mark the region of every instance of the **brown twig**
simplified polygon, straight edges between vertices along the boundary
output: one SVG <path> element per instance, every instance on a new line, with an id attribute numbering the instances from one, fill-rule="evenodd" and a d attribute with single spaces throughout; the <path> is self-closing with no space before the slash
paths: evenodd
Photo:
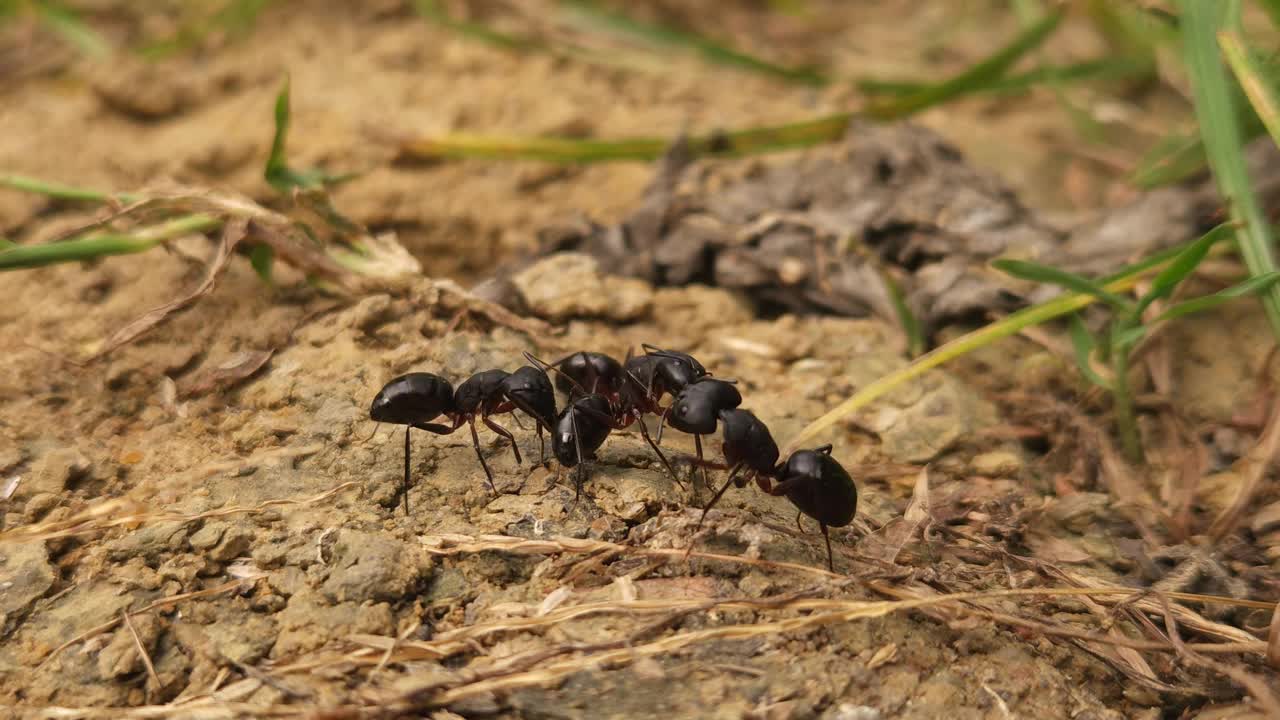
<path id="1" fill-rule="evenodd" d="M 130 617 L 128 611 L 122 609 L 121 616 L 123 622 L 130 632 L 136 648 L 143 662 L 149 677 L 156 688 L 159 689 L 161 684 L 151 659 Z"/>
<path id="2" fill-rule="evenodd" d="M 153 602 L 131 613 L 135 615 L 149 612 L 187 600 L 218 595 L 227 592 L 237 590 L 266 575 L 261 574 L 236 580 L 211 588 L 170 596 Z M 37 669 L 45 665 L 64 650 L 71 646 L 114 628 L 121 623 L 121 618 L 116 618 L 91 628 L 61 644 L 44 657 L 37 666 Z"/>

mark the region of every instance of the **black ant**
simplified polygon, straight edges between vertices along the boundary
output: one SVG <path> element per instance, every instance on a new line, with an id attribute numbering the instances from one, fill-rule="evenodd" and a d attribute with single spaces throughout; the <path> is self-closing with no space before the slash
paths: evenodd
<path id="1" fill-rule="evenodd" d="M 732 409 L 720 412 L 719 418 L 723 426 L 723 439 L 722 450 L 729 473 L 726 481 L 704 508 L 695 531 L 701 527 L 709 511 L 721 498 L 732 484 L 743 489 L 753 478 L 762 491 L 767 492 L 771 489 L 770 479 L 776 475 L 780 453 L 768 427 L 750 411 L 739 409 Z"/>
<path id="2" fill-rule="evenodd" d="M 595 457 L 595 453 L 614 429 L 619 429 L 622 425 L 614 416 L 615 405 L 609 398 L 595 391 L 602 383 L 608 388 L 619 388 L 621 366 L 609 356 L 598 353 L 575 353 L 553 364 L 545 363 L 526 351 L 525 356 L 528 361 L 542 368 L 555 370 L 558 374 L 557 383 L 570 395 L 570 400 L 555 419 L 552 429 L 552 451 L 562 466 L 575 469 L 575 502 L 579 499 L 584 482 L 585 462 Z M 591 391 L 580 382 L 580 378 L 591 382 Z"/>
<path id="3" fill-rule="evenodd" d="M 704 459 L 701 436 L 714 434 L 718 426 L 718 421 L 722 413 L 736 408 L 742 403 L 742 396 L 732 382 L 708 377 L 702 377 L 686 386 L 678 392 L 666 413 L 667 420 L 674 429 L 694 435 L 697 462 L 701 466 L 705 485 L 707 468 Z"/>
<path id="4" fill-rule="evenodd" d="M 773 496 L 784 496 L 798 509 L 797 528 L 800 514 L 808 515 L 819 523 L 827 547 L 829 570 L 834 571 L 834 563 L 828 527 L 844 527 L 852 521 L 857 509 L 857 490 L 849 474 L 831 455 L 832 445 L 794 452 L 783 464 L 778 464 L 779 450 L 767 426 L 749 411 L 735 409 L 720 412 L 719 418 L 723 425 L 723 451 L 729 473 L 727 480 L 705 507 L 696 527 L 700 528 L 709 510 L 716 504 L 731 485 L 742 488 L 753 478 L 761 490 Z"/>
<path id="5" fill-rule="evenodd" d="M 643 419 L 645 413 L 661 415 L 665 410 L 659 404 L 662 394 L 674 385 L 671 379 L 706 372 L 696 360 L 677 352 L 669 357 L 649 354 L 634 357 L 629 354 L 625 362 L 621 364 L 609 355 L 581 350 L 545 366 L 557 370 L 556 387 L 568 395 L 571 403 L 584 396 L 599 395 L 606 399 L 612 430 L 621 430 L 638 423 L 641 435 L 677 484 L 682 484 L 665 455 L 651 435 Z M 688 366 L 665 368 L 666 364 Z M 539 362 L 530 356 L 531 361 Z"/>
<path id="6" fill-rule="evenodd" d="M 558 371 L 555 387 L 573 400 L 577 394 L 599 394 L 616 403 L 624 380 L 623 366 L 615 359 L 603 353 L 584 351 L 578 351 L 545 366 L 549 369 L 553 368 Z"/>
<path id="7" fill-rule="evenodd" d="M 510 413 L 518 409 L 533 417 L 538 429 L 541 455 L 545 458 L 545 447 L 542 438 L 543 427 L 551 431 L 555 422 L 554 392 L 550 380 L 540 368 L 527 366 L 511 373 L 501 370 L 488 370 L 474 374 L 455 389 L 446 378 L 426 372 L 410 373 L 393 379 L 378 392 L 371 406 L 370 416 L 373 421 L 406 425 L 404 471 L 402 489 L 404 507 L 407 515 L 411 460 L 410 430 L 415 428 L 441 435 L 451 434 L 465 422 L 469 424 L 475 450 L 491 490 L 497 495 L 491 472 L 482 454 L 475 422 L 477 417 L 488 427 L 511 442 L 517 463 L 523 462 L 514 435 L 491 419 L 491 415 Z M 442 416 L 452 421 L 449 425 L 429 422 Z"/>
<path id="8" fill-rule="evenodd" d="M 856 513 L 857 503 L 857 489 L 851 477 L 841 464 L 831 456 L 832 446 L 828 444 L 819 448 L 795 451 L 779 469 L 776 477 L 777 483 L 768 491 L 771 495 L 787 497 L 798 509 L 797 524 L 801 513 L 814 519 L 819 523 L 828 552 L 828 569 L 834 573 L 834 565 L 828 527 L 844 527 L 851 523 Z"/>

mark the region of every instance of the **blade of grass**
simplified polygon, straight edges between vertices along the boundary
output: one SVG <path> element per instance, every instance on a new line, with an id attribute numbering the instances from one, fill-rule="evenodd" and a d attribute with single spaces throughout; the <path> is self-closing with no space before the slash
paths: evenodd
<path id="1" fill-rule="evenodd" d="M 651 161 L 660 158 L 670 146 L 672 140 L 665 138 L 638 138 L 615 140 L 598 140 L 550 137 L 506 137 L 459 133 L 408 141 L 400 147 L 400 157 L 419 160 L 435 160 L 447 158 L 521 159 L 565 163 L 586 163 L 620 161 Z M 783 149 L 806 147 L 843 138 L 853 113 L 838 113 L 795 123 L 700 135 L 688 139 L 689 152 L 696 156 L 739 156 Z"/>
<path id="2" fill-rule="evenodd" d="M 210 35 L 213 31 L 221 29 L 233 37 L 243 36 L 253 29 L 258 17 L 271 0 L 231 0 L 210 17 L 182 24 L 171 38 L 150 42 L 138 49 L 138 53 L 144 58 L 156 60 L 193 47 Z M 198 4 L 192 4 L 198 10 Z"/>
<path id="3" fill-rule="evenodd" d="M 114 201 L 128 203 L 137 201 L 141 196 L 127 193 L 111 193 L 52 182 L 17 174 L 0 174 L 0 184 L 21 191 L 44 195 L 54 198 L 65 200 L 98 202 L 102 203 Z"/>
<path id="4" fill-rule="evenodd" d="M 865 110 L 868 115 L 879 120 L 889 120 L 902 118 L 933 106 L 965 95 L 984 90 L 997 81 L 1020 59 L 1028 52 L 1041 45 L 1057 28 L 1064 14 L 1059 8 L 1033 25 L 1025 29 L 1010 43 L 982 61 L 950 79 L 907 96 L 870 103 Z"/>
<path id="5" fill-rule="evenodd" d="M 87 56 L 97 59 L 105 58 L 111 54 L 111 46 L 103 37 L 87 25 L 78 15 L 61 4 L 45 0 L 40 0 L 32 4 L 39 17 L 65 40 Z"/>
<path id="6" fill-rule="evenodd" d="M 1139 301 L 1133 313 L 1135 317 L 1140 315 L 1155 301 L 1171 294 L 1174 288 L 1193 271 L 1207 255 L 1213 245 L 1235 231 L 1236 227 L 1228 223 L 1216 227 L 1191 244 L 1186 250 L 1178 254 L 1165 269 L 1160 272 L 1153 281 L 1149 290 Z"/>
<path id="7" fill-rule="evenodd" d="M 436 0 L 415 0 L 414 7 L 420 17 L 470 40 L 503 50 L 521 53 L 537 52 L 611 68 L 649 72 L 666 72 L 670 66 L 659 56 L 652 53 L 641 54 L 617 50 L 599 51 L 567 43 L 555 44 L 532 35 L 507 33 L 480 23 L 458 20 L 449 15 Z"/>
<path id="8" fill-rule="evenodd" d="M 1061 296 L 1016 312 L 998 321 L 968 333 L 932 350 L 905 367 L 882 377 L 865 386 L 804 428 L 788 442 L 782 454 L 786 456 L 823 431 L 895 388 L 955 359 L 1001 339 L 1014 335 L 1026 328 L 1073 313 L 1095 302 L 1096 298 L 1090 294 L 1075 293 Z M 1188 247 L 1184 245 L 1154 255 L 1097 283 L 1106 291 L 1116 293 L 1131 289 L 1141 279 L 1157 272 Z"/>
<path id="9" fill-rule="evenodd" d="M 328 185 L 340 183 L 355 177 L 355 173 L 341 174 L 331 174 L 321 169 L 299 170 L 288 165 L 286 153 L 287 139 L 291 122 L 290 95 L 290 82 L 287 76 L 277 96 L 274 110 L 275 130 L 269 155 L 264 170 L 264 179 L 280 192 L 289 192 L 294 189 L 309 190 L 316 190 Z"/>
<path id="10" fill-rule="evenodd" d="M 1260 276 L 1275 270 L 1270 228 L 1257 202 L 1243 158 L 1243 142 L 1238 123 L 1238 113 L 1218 46 L 1216 32 L 1223 18 L 1238 15 L 1238 3 L 1229 1 L 1221 4 L 1199 0 L 1181 0 L 1185 54 L 1194 93 L 1196 114 L 1209 161 L 1220 192 L 1227 204 L 1233 219 L 1242 225 L 1239 241 L 1240 251 L 1252 276 Z M 1273 286 L 1263 297 L 1263 304 L 1274 334 L 1280 339 L 1280 290 Z"/>
<path id="11" fill-rule="evenodd" d="M 577 13 L 594 26 L 617 32 L 651 45 L 688 50 L 700 55 L 708 62 L 755 73 L 798 84 L 819 87 L 828 84 L 828 79 L 814 69 L 786 67 L 754 56 L 692 32 L 639 21 L 627 15 L 609 10 L 596 3 L 585 0 L 561 0 L 561 5 Z"/>
<path id="12" fill-rule="evenodd" d="M 1062 83 L 1124 79 L 1134 77 L 1142 73 L 1141 65 L 1127 59 L 1105 58 L 1063 65 L 1043 64 L 1024 72 L 1010 75 L 995 80 L 973 92 L 1010 93 L 1023 91 L 1044 83 L 1053 78 Z M 865 95 L 879 95 L 902 96 L 920 92 L 930 87 L 929 83 L 918 81 L 899 81 L 864 78 L 857 82 L 858 89 Z"/>
<path id="13" fill-rule="evenodd" d="M 126 233 L 95 233 L 79 238 L 53 243 L 33 245 L 16 245 L 0 251 L 0 271 L 38 267 L 59 263 L 83 261 L 105 256 L 137 253 L 148 250 L 163 242 L 192 233 L 214 229 L 222 224 L 222 220 L 211 215 L 196 214 L 177 218 L 149 227 Z"/>
<path id="14" fill-rule="evenodd" d="M 1263 63 L 1256 53 L 1246 46 L 1239 33 L 1232 31 L 1223 31 L 1218 34 L 1218 41 L 1230 66 L 1258 117 L 1274 142 L 1280 145 L 1280 99 Z"/>
<path id="15" fill-rule="evenodd" d="M 1090 142 L 1100 142 L 1103 137 L 1103 128 L 1091 113 L 1077 105 L 1067 94 L 1063 80 L 1056 72 L 1050 71 L 1047 75 L 1045 84 L 1053 94 L 1057 103 L 1069 118 L 1080 136 Z M 1044 11 L 1037 0 L 1013 0 L 1014 9 L 1024 27 L 1032 27 L 1036 22 L 1044 17 Z M 1042 61 L 1046 60 L 1042 46 L 1036 49 L 1037 57 Z"/>
<path id="16" fill-rule="evenodd" d="M 992 266 L 1001 271 L 1014 277 L 1034 282 L 1052 284 L 1075 292 L 1093 295 L 1119 311 L 1128 311 L 1131 306 L 1130 302 L 1117 294 L 1109 292 L 1094 281 L 1080 275 L 1048 266 L 1025 261 L 1004 259 L 993 261 Z"/>
<path id="17" fill-rule="evenodd" d="M 910 308 L 900 285 L 889 273 L 881 270 L 880 274 L 887 290 L 890 300 L 907 340 L 907 349 L 910 357 L 916 357 L 925 351 L 926 341 L 924 330 L 919 320 Z"/>
<path id="18" fill-rule="evenodd" d="M 1074 359 L 1078 368 L 1084 377 L 1094 384 L 1106 389 L 1111 389 L 1112 385 L 1095 370 L 1092 364 L 1092 358 L 1096 343 L 1095 339 L 1085 326 L 1078 313 L 1070 316 L 1070 337 L 1072 342 Z"/>
<path id="19" fill-rule="evenodd" d="M 1280 28 L 1280 0 L 1258 0 L 1258 3 L 1265 13 L 1267 14 L 1275 28 Z"/>
<path id="20" fill-rule="evenodd" d="M 274 252 L 270 246 L 265 244 L 255 245 L 250 254 L 250 263 L 255 272 L 264 283 L 269 286 L 273 285 L 272 274 L 274 256 Z"/>
<path id="21" fill-rule="evenodd" d="M 526 51 L 554 51 L 553 47 L 541 40 L 530 36 L 509 34 L 495 30 L 483 24 L 453 19 L 437 0 L 415 0 L 413 7 L 419 16 L 468 38 L 484 44 L 509 50 Z"/>
<path id="22" fill-rule="evenodd" d="M 1280 273 L 1270 273 L 1262 276 L 1255 277 L 1212 294 L 1185 301 L 1171 306 L 1153 320 L 1153 324 L 1216 308 L 1230 301 L 1256 294 L 1274 285 L 1280 278 Z"/>

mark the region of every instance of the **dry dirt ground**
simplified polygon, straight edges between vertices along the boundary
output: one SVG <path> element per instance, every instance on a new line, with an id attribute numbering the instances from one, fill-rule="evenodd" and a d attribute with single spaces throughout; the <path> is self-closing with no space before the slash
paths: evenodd
<path id="1" fill-rule="evenodd" d="M 709 287 L 662 288 L 605 279 L 615 296 L 600 319 L 573 319 L 534 335 L 467 313 L 431 278 L 346 303 L 305 288 L 266 288 L 243 259 L 234 260 L 213 293 L 142 340 L 84 368 L 68 362 L 130 319 L 196 283 L 211 244 L 194 237 L 144 255 L 5 274 L 0 312 L 0 530 L 10 533 L 100 508 L 96 531 L 33 542 L 0 542 L 0 700 L 14 712 L 171 704 L 155 716 L 303 715 L 326 707 L 373 715 L 379 707 L 424 717 L 1005 718 L 1240 717 L 1255 712 L 1239 682 L 1193 661 L 1105 642 L 1143 637 L 1130 618 L 1164 626 L 1159 614 L 1117 607 L 1116 599 L 1008 597 L 979 605 L 889 612 L 882 602 L 949 592 L 1106 583 L 1148 587 L 1176 569 L 1195 576 L 1169 588 L 1273 600 L 1277 588 L 1267 547 L 1276 512 L 1209 548 L 1131 524 L 1098 466 L 1083 390 L 1060 357 L 1029 339 L 1013 339 L 903 388 L 822 437 L 859 482 L 859 519 L 833 533 L 839 578 L 824 573 L 825 550 L 811 521 L 798 532 L 790 504 L 750 489 L 731 493 L 695 539 L 693 528 L 709 490 L 696 481 L 697 503 L 668 478 L 633 431 L 611 437 L 576 503 L 570 475 L 540 464 L 531 424 L 517 430 L 525 465 L 481 430 L 500 495 L 490 495 L 465 432 L 442 438 L 416 433 L 409 517 L 398 506 L 402 434 L 368 422 L 368 403 L 384 381 L 414 369 L 459 379 L 487 367 L 516 368 L 523 350 L 551 358 L 581 347 L 619 354 L 646 341 L 694 352 L 716 375 L 736 377 L 750 407 L 784 440 L 854 390 L 906 363 L 900 331 L 880 320 L 759 315 L 747 299 Z M 344 11 L 322 2 L 273 3 L 247 38 L 153 65 L 127 59 L 31 74 L 0 90 L 0 168 L 69 183 L 126 190 L 167 179 L 267 196 L 259 173 L 271 133 L 270 106 L 284 72 L 293 78 L 292 163 L 366 172 L 334 196 L 345 213 L 377 230 L 394 230 L 432 278 L 474 281 L 503 253 L 530 246 L 538 228 L 578 212 L 613 221 L 639 199 L 652 169 L 639 163 L 563 169 L 532 163 L 460 162 L 408 167 L 391 164 L 388 136 L 454 130 L 616 136 L 790 120 L 842 107 L 846 93 L 799 89 L 691 62 L 659 77 L 495 51 L 426 24 L 396 1 Z M 957 22 L 942 3 L 864 8 L 821 2 L 825 19 L 758 22 L 761 3 L 692 3 L 686 16 L 790 61 L 820 59 L 845 74 L 935 72 L 976 57 L 1014 24 L 985 5 Z M 1230 464 L 1254 444 L 1259 376 L 1267 350 L 1262 318 L 1246 309 L 1181 326 L 1169 375 L 1212 470 L 1194 504 L 1197 523 L 1225 507 L 1245 471 Z M 1002 174 L 1030 205 L 1052 212 L 1093 206 L 1121 193 L 1095 165 L 1062 157 L 1071 131 L 1051 100 L 1030 111 L 975 101 L 922 117 L 981 166 Z M 0 191 L 0 232 L 22 241 L 49 237 L 85 219 L 83 209 Z M 1199 605 L 1180 616 L 1187 641 L 1255 639 L 1270 613 Z M 208 386 L 216 370 L 262 350 L 273 353 L 263 369 L 242 383 Z M 124 39 L 146 28 L 112 3 L 97 3 L 104 27 Z M 10 60 L 57 50 L 13 33 Z M 914 51 L 918 38 L 946 27 L 949 51 Z M 912 495 L 930 497 L 927 521 L 903 522 Z M 1172 470 L 1152 484 L 1162 501 L 1178 486 Z M 693 444 L 672 431 L 663 445 L 685 455 Z M 1269 683 L 1264 664 L 1231 665 Z"/>

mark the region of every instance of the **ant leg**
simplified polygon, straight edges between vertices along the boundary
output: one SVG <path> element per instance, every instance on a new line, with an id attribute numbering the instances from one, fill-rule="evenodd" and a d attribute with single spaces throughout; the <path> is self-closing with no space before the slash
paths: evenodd
<path id="1" fill-rule="evenodd" d="M 805 534 L 801 523 L 802 511 L 798 510 L 797 515 L 795 521 L 798 530 L 801 534 Z"/>
<path id="2" fill-rule="evenodd" d="M 721 498 L 727 490 L 734 482 L 735 476 L 743 465 L 740 463 L 731 468 L 728 478 L 723 486 L 718 490 L 710 501 L 704 508 L 697 525 L 695 527 L 695 533 L 701 527 L 709 511 Z"/>
<path id="3" fill-rule="evenodd" d="M 655 452 L 669 474 L 676 483 L 683 489 L 684 485 L 677 475 L 667 459 L 659 447 L 651 437 L 644 422 L 643 417 L 637 416 L 637 420 L 642 436 Z"/>
<path id="4" fill-rule="evenodd" d="M 697 459 L 701 467 L 704 486 L 710 487 L 707 472 L 707 468 L 704 463 L 701 439 L 701 435 L 694 434 Z"/>
<path id="5" fill-rule="evenodd" d="M 539 464 L 544 466 L 546 462 L 545 452 L 545 448 L 543 436 L 543 426 L 541 422 L 535 422 L 539 440 L 540 457 Z"/>
<path id="6" fill-rule="evenodd" d="M 411 464 L 410 459 L 411 447 L 410 432 L 413 426 L 406 426 L 404 445 L 404 472 L 401 493 L 406 516 L 409 516 L 409 509 L 408 498 L 411 470 Z"/>
<path id="7" fill-rule="evenodd" d="M 666 419 L 671 407 L 662 408 L 662 412 L 659 416 L 660 420 L 656 435 L 656 441 L 660 444 L 661 442 Z"/>
<path id="8" fill-rule="evenodd" d="M 488 485 L 496 497 L 498 494 L 492 476 L 491 472 L 487 465 L 482 453 L 477 431 L 475 425 L 474 419 L 470 419 L 469 425 L 473 439 L 473 446 L 482 467 L 486 475 Z"/>
<path id="9" fill-rule="evenodd" d="M 576 423 L 577 410 L 571 406 L 570 412 L 570 420 L 573 431 L 575 447 L 575 451 L 577 460 L 575 471 L 575 497 L 574 501 L 575 505 L 579 501 L 582 488 L 585 481 L 583 465 L 585 461 L 582 452 L 579 432 Z"/>
<path id="10" fill-rule="evenodd" d="M 506 438 L 511 444 L 516 460 L 517 464 L 522 464 L 522 460 L 515 437 L 507 430 L 495 422 L 490 417 L 484 416 L 482 420 L 484 424 L 496 433 Z"/>
<path id="11" fill-rule="evenodd" d="M 824 523 L 820 523 L 820 527 L 825 541 L 828 554 L 828 565 L 829 571 L 834 573 L 834 569 L 833 554 L 828 531 L 828 526 Z"/>

